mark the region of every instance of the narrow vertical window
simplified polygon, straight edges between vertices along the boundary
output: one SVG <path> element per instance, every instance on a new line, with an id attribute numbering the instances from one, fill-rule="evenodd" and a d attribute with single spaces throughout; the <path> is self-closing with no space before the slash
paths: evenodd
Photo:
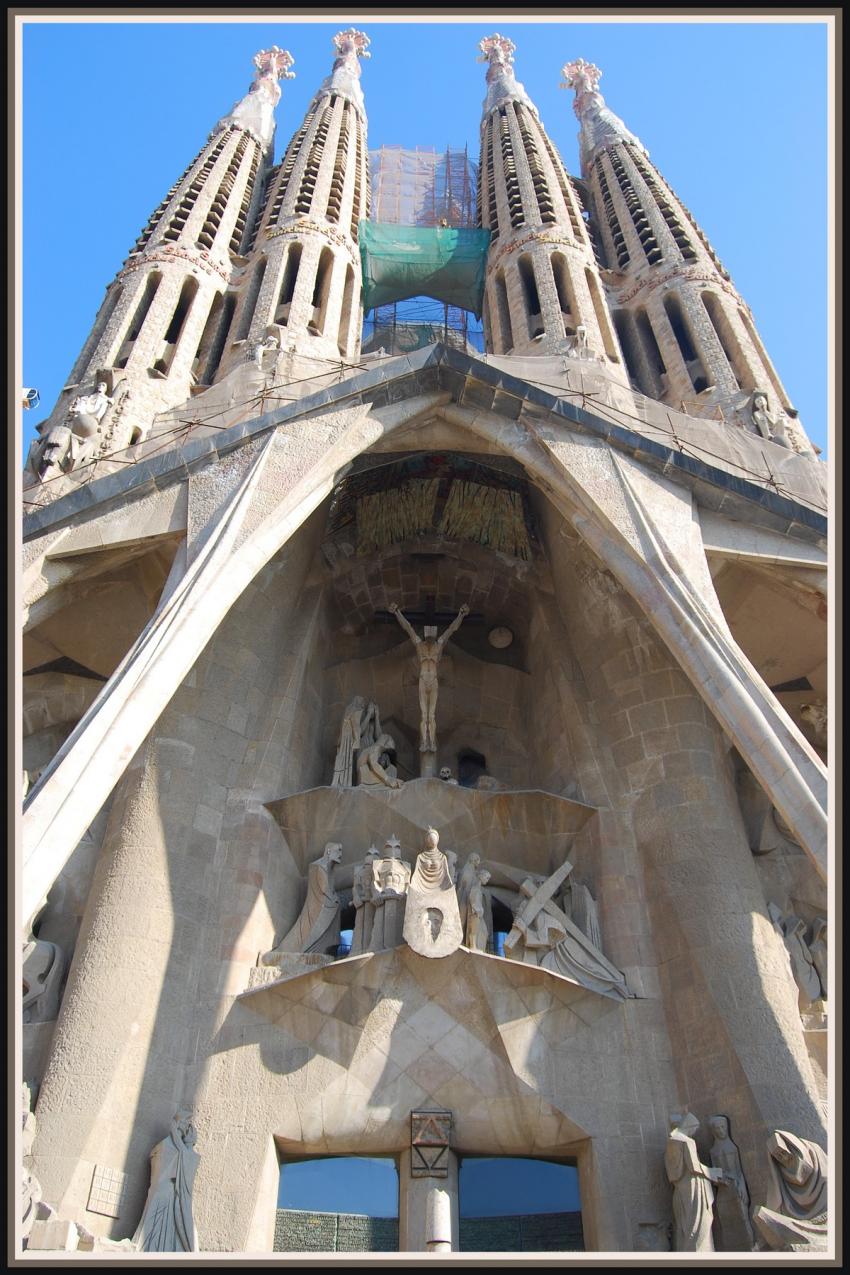
<path id="1" fill-rule="evenodd" d="M 144 290 L 129 324 L 115 360 L 114 366 L 118 368 L 124 368 L 127 364 L 161 281 L 161 275 L 155 272 L 149 275 L 146 281 Z"/>
<path id="2" fill-rule="evenodd" d="M 569 273 L 568 263 L 563 253 L 554 253 L 551 258 L 554 282 L 564 323 L 565 335 L 570 336 L 574 335 L 578 319 L 578 313 Z"/>
<path id="3" fill-rule="evenodd" d="M 163 376 L 168 375 L 193 302 L 198 290 L 198 281 L 191 277 L 185 280 L 176 306 L 162 341 L 158 356 L 153 362 L 151 370 Z"/>
<path id="4" fill-rule="evenodd" d="M 290 309 L 298 276 L 302 252 L 302 247 L 300 243 L 292 243 L 288 250 L 283 280 L 274 319 L 275 323 L 284 325 L 288 323 Z"/>
<path id="5" fill-rule="evenodd" d="M 236 339 L 243 340 L 247 338 L 251 326 L 267 265 L 267 259 L 264 255 L 258 263 L 253 272 L 249 286 L 244 298 L 242 311 L 239 322 Z"/>
<path id="6" fill-rule="evenodd" d="M 755 388 L 755 382 L 736 337 L 719 300 L 713 293 L 705 291 L 701 295 L 709 319 L 740 389 L 750 391 Z"/>
<path id="7" fill-rule="evenodd" d="M 498 315 L 498 323 L 501 339 L 502 353 L 509 353 L 513 348 L 514 342 L 510 314 L 510 310 L 504 273 L 500 271 L 495 278 L 495 286 Z"/>
<path id="8" fill-rule="evenodd" d="M 348 344 L 354 292 L 354 268 L 348 264 L 346 273 L 338 336 L 338 345 L 341 355 L 346 356 L 348 352 Z"/>
<path id="9" fill-rule="evenodd" d="M 608 317 L 607 310 L 596 279 L 591 270 L 586 269 L 585 274 L 592 302 L 608 359 L 614 362 L 619 362 L 614 335 Z"/>
<path id="10" fill-rule="evenodd" d="M 532 260 L 526 253 L 518 258 L 518 269 L 523 288 L 528 318 L 529 335 L 532 339 L 543 334 L 545 329 L 542 321 L 540 300 Z"/>
<path id="11" fill-rule="evenodd" d="M 678 345 L 695 392 L 700 393 L 710 386 L 704 363 L 698 352 L 690 327 L 683 310 L 679 297 L 674 294 L 668 294 L 663 299 L 663 305 Z"/>
<path id="12" fill-rule="evenodd" d="M 323 335 L 334 262 L 333 253 L 329 247 L 322 250 L 317 267 L 312 298 L 311 302 L 313 309 L 312 317 L 308 323 L 308 330 L 316 335 Z"/>

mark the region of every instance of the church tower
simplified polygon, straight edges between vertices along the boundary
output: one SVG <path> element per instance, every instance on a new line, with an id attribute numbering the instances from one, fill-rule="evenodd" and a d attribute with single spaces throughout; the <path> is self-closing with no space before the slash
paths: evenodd
<path id="1" fill-rule="evenodd" d="M 204 146 L 149 219 L 117 277 L 109 287 L 93 327 L 47 426 L 68 423 L 77 434 L 75 402 L 102 383 L 109 400 L 97 421 L 93 452 L 112 453 L 145 438 L 157 413 L 187 401 L 193 386 L 211 382 L 217 370 L 232 311 L 228 290 L 273 152 L 274 109 L 281 95 L 278 80 L 290 77 L 291 54 L 274 46 L 255 55 L 256 74 L 247 94 L 217 123 Z"/>
<path id="2" fill-rule="evenodd" d="M 269 185 L 236 318 L 236 336 L 256 345 L 269 337 L 282 349 L 317 358 L 354 361 L 359 355 L 362 314 L 360 303 L 361 269 L 358 242 L 358 222 L 369 213 L 369 181 L 365 106 L 360 81 L 360 58 L 368 57 L 369 40 L 363 33 L 350 28 L 333 37 L 336 56 L 330 76 L 322 83 Z"/>
<path id="3" fill-rule="evenodd" d="M 807 455 L 815 452 L 797 420 L 797 415 L 759 337 L 750 312 L 696 221 L 654 166 L 645 147 L 608 106 L 597 88 L 602 71 L 580 58 L 563 66 L 564 88 L 575 89 L 574 109 L 581 125 L 579 136 L 583 177 L 589 186 L 609 272 L 609 295 L 618 334 L 634 384 L 643 393 L 691 416 L 725 419 Z"/>
<path id="4" fill-rule="evenodd" d="M 528 93 L 516 79 L 513 67 L 514 43 L 497 33 L 480 41 L 481 60 L 487 62 L 487 93 L 482 114 L 479 180 L 479 221 L 491 234 L 485 297 L 485 328 L 488 352 L 500 354 L 577 353 L 602 360 L 623 382 L 627 379 L 577 193 Z"/>

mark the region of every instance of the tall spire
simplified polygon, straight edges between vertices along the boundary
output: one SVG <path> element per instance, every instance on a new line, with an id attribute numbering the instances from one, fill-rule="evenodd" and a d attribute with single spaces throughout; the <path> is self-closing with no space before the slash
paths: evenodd
<path id="1" fill-rule="evenodd" d="M 487 94 L 482 121 L 479 173 L 479 222 L 491 235 L 485 289 L 485 338 L 492 353 L 550 354 L 557 352 L 605 365 L 618 380 L 627 380 L 604 295 L 579 197 L 533 103 L 515 77 L 513 66 L 514 43 L 497 33 L 479 41 L 480 61 L 487 62 Z"/>
<path id="2" fill-rule="evenodd" d="M 369 38 L 351 27 L 333 36 L 334 61 L 330 74 L 323 80 L 269 185 L 234 322 L 237 341 L 247 341 L 249 349 L 265 340 L 277 343 L 281 350 L 316 359 L 357 359 L 362 325 L 360 256 L 357 247 L 359 221 L 368 216 L 369 185 L 365 103 L 360 83 L 360 60 L 368 57 Z"/>
<path id="3" fill-rule="evenodd" d="M 598 67 L 580 58 L 563 66 L 562 73 L 564 79 L 560 87 L 566 89 L 571 88 L 575 90 L 574 110 L 581 126 L 579 136 L 582 171 L 586 175 L 598 149 L 619 142 L 629 142 L 648 155 L 640 140 L 628 130 L 623 122 L 607 105 L 597 88 L 602 72 Z"/>
<path id="4" fill-rule="evenodd" d="M 192 389 L 213 381 L 224 349 L 234 302 L 229 289 L 253 220 L 271 155 L 275 106 L 280 97 L 279 78 L 293 78 L 291 53 L 274 46 L 254 56 L 255 75 L 247 94 L 219 121 L 199 153 L 153 213 L 106 296 L 91 331 L 49 420 L 41 428 L 43 438 L 53 429 L 86 430 L 86 459 L 101 461 L 146 437 L 157 415 L 187 401 Z M 80 403 L 98 402 L 96 415 L 81 410 Z"/>
<path id="5" fill-rule="evenodd" d="M 596 228 L 610 268 L 608 291 L 616 328 L 634 386 L 643 393 L 695 416 L 726 420 L 801 453 L 814 454 L 755 328 L 752 317 L 695 219 L 658 172 L 641 142 L 607 106 L 598 90 L 601 70 L 580 58 L 563 66 L 563 87 L 575 90 L 574 110 L 581 123 L 580 140 L 583 171 L 594 207 Z"/>

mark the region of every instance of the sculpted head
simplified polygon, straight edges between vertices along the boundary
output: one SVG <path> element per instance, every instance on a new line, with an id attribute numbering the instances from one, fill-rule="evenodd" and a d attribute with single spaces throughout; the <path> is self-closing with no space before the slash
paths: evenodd
<path id="1" fill-rule="evenodd" d="M 451 767 L 445 766 L 440 769 L 439 774 L 440 779 L 444 781 L 451 779 L 452 775 Z"/>
<path id="2" fill-rule="evenodd" d="M 425 834 L 425 851 L 433 851 L 438 848 L 439 838 L 439 833 L 432 827 L 427 827 Z"/>
<path id="3" fill-rule="evenodd" d="M 683 1112 L 669 1114 L 669 1123 L 671 1131 L 678 1131 L 692 1138 L 699 1128 L 699 1121 L 695 1115 L 687 1110 Z"/>
<path id="4" fill-rule="evenodd" d="M 338 843 L 327 843 L 325 847 L 324 855 L 329 862 L 339 863 L 342 857 L 342 846 Z"/>
<path id="5" fill-rule="evenodd" d="M 720 1141 L 726 1140 L 729 1136 L 729 1122 L 726 1116 L 717 1114 L 710 1116 L 707 1121 L 708 1128 L 715 1140 Z"/>

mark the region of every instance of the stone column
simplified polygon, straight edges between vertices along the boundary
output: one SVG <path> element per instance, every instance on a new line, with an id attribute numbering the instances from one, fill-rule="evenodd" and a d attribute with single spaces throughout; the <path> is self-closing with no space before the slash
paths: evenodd
<path id="1" fill-rule="evenodd" d="M 448 1177 L 429 1177 L 415 1178 L 411 1176 L 411 1150 L 407 1147 L 401 1154 L 399 1162 L 399 1251 L 404 1252 L 442 1252 L 459 1251 L 458 1167 L 458 1156 L 450 1150 L 445 1153 L 448 1160 Z"/>

